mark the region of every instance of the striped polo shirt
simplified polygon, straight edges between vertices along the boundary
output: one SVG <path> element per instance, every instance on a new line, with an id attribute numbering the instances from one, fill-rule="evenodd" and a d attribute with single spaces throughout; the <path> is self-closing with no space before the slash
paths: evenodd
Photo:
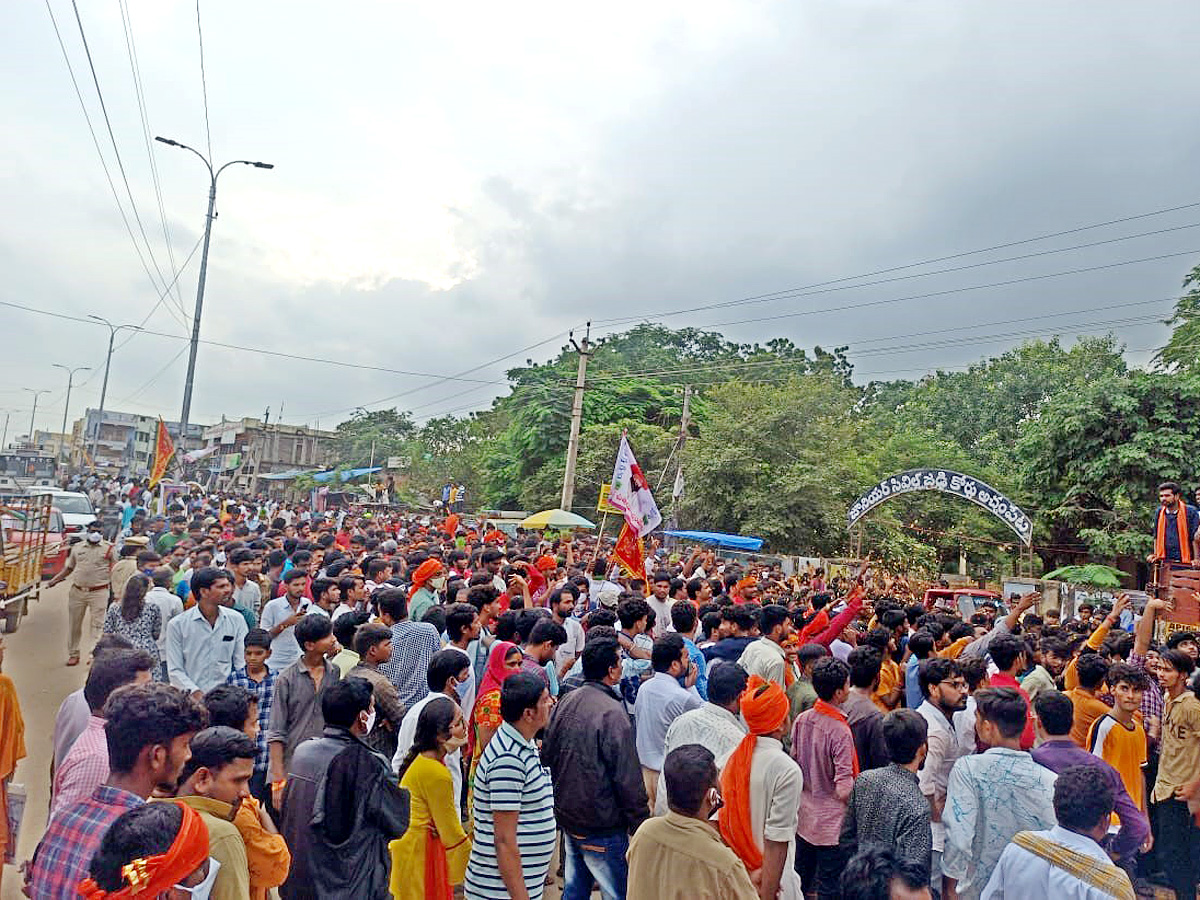
<path id="1" fill-rule="evenodd" d="M 531 900 L 542 898 L 556 837 L 556 826 L 553 810 L 553 792 L 549 771 L 542 766 L 537 748 L 506 721 L 501 725 L 484 750 L 477 767 L 473 785 L 474 838 L 465 879 L 465 895 L 470 900 L 506 900 L 509 896 L 500 873 L 495 845 L 494 816 L 495 812 L 518 811 L 517 837 L 525 885 Z"/>

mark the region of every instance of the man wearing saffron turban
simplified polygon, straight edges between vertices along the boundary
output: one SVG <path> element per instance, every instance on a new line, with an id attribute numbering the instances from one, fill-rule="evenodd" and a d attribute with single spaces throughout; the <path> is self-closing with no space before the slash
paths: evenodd
<path id="1" fill-rule="evenodd" d="M 802 900 L 801 882 L 795 868 L 795 841 L 803 778 L 800 768 L 783 750 L 781 741 L 788 727 L 789 702 L 782 687 L 756 675 L 750 677 L 739 706 L 749 731 L 731 755 L 722 774 L 721 789 L 725 804 L 718 815 L 721 834 L 752 875 L 757 872 L 760 896 L 788 900 Z"/>
<path id="2" fill-rule="evenodd" d="M 409 594 L 409 617 L 415 622 L 421 622 L 425 613 L 433 606 L 437 604 L 438 598 L 437 592 L 445 586 L 446 578 L 443 563 L 435 558 L 429 558 L 422 562 L 414 571 Z"/>

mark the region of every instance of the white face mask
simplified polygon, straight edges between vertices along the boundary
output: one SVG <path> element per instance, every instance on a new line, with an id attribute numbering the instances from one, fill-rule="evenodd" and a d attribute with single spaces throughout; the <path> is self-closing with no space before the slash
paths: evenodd
<path id="1" fill-rule="evenodd" d="M 368 713 L 364 726 L 364 734 L 369 734 L 373 728 L 377 717 L 374 707 L 372 706 Z"/>
<path id="2" fill-rule="evenodd" d="M 210 857 L 209 862 L 209 870 L 205 879 L 199 884 L 193 887 L 185 887 L 177 884 L 174 889 L 188 893 L 195 900 L 207 900 L 211 895 L 220 866 L 220 862 Z"/>

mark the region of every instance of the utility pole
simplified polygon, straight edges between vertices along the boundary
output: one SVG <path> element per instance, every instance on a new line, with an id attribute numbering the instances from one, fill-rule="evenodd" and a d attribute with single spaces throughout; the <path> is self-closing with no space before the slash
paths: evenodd
<path id="1" fill-rule="evenodd" d="M 680 430 L 676 446 L 676 453 L 678 458 L 677 467 L 677 473 L 681 471 L 682 467 L 682 453 L 689 434 L 690 418 L 690 401 L 692 390 L 690 385 L 685 385 L 685 391 L 681 417 Z"/>
<path id="2" fill-rule="evenodd" d="M 684 395 L 679 434 L 655 490 L 661 487 L 670 468 L 671 459 L 676 459 L 676 477 L 672 486 L 670 511 L 667 521 L 667 530 L 674 530 L 678 527 L 677 514 L 678 497 L 676 491 L 682 476 L 682 452 L 688 436 L 690 421 L 690 401 L 692 390 L 690 385 L 685 385 Z M 672 538 L 668 537 L 663 540 L 668 543 Z"/>
<path id="3" fill-rule="evenodd" d="M 573 333 L 569 335 L 570 342 L 579 354 L 577 377 L 574 393 L 570 431 L 560 506 L 563 510 L 570 511 L 572 505 L 575 482 L 576 463 L 583 410 L 583 401 L 588 360 L 594 351 L 594 347 L 590 342 L 590 321 L 581 346 L 574 340 Z"/>
<path id="4" fill-rule="evenodd" d="M 83 371 L 90 371 L 90 367 L 82 367 L 70 368 L 61 364 L 52 364 L 52 367 L 59 368 L 68 372 L 68 384 L 64 406 L 62 425 L 60 432 L 59 449 L 56 459 L 60 461 L 62 456 L 63 444 L 63 438 L 65 437 L 71 393 L 73 385 L 73 378 L 75 373 Z"/>
<path id="5" fill-rule="evenodd" d="M 10 410 L 5 410 L 5 420 L 3 430 L 3 435 L 0 439 L 0 451 L 7 447 L 7 434 L 11 412 Z"/>
<path id="6" fill-rule="evenodd" d="M 230 165 L 243 164 L 263 169 L 272 169 L 274 164 L 245 160 L 231 160 L 214 171 L 211 161 L 195 149 L 176 141 L 156 136 L 156 141 L 192 152 L 204 162 L 210 175 L 210 189 L 197 291 L 180 423 L 180 439 L 185 442 L 188 428 L 198 346 L 212 224 L 215 217 L 215 202 L 218 176 Z"/>
<path id="7" fill-rule="evenodd" d="M 141 326 L 125 324 L 115 326 L 105 318 L 89 314 L 88 318 L 98 321 L 107 326 L 110 332 L 98 412 L 96 428 L 92 436 L 91 453 L 93 469 L 96 469 L 96 458 L 98 439 L 103 418 L 109 374 L 114 347 L 115 335 L 123 329 L 138 331 L 142 330 Z"/>
<path id="8" fill-rule="evenodd" d="M 30 443 L 34 443 L 34 434 L 36 413 L 37 409 L 38 397 L 43 393 L 49 393 L 49 389 L 42 389 L 38 390 L 27 388 L 22 389 L 34 395 L 29 432 L 29 439 Z"/>

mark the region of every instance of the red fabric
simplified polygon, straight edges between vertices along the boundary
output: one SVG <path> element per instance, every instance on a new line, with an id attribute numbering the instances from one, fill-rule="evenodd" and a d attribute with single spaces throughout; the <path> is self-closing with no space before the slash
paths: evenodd
<path id="1" fill-rule="evenodd" d="M 518 670 L 507 669 L 504 664 L 506 657 L 514 650 L 520 651 L 515 643 L 500 641 L 493 645 L 489 653 L 488 660 L 483 678 L 476 696 L 481 696 L 491 691 L 500 689 L 504 681 Z"/>
<path id="2" fill-rule="evenodd" d="M 844 610 L 832 619 L 825 631 L 813 638 L 812 642 L 828 647 L 845 629 L 857 616 L 863 605 L 863 600 L 861 587 L 856 586 L 850 593 L 848 602 Z"/>
<path id="3" fill-rule="evenodd" d="M 453 890 L 449 880 L 448 864 L 445 847 L 432 827 L 427 830 L 424 879 L 426 900 L 453 900 Z"/>
<path id="4" fill-rule="evenodd" d="M 804 628 L 800 632 L 798 638 L 798 642 L 801 646 L 813 639 L 812 638 L 826 629 L 829 623 L 829 618 L 827 608 L 822 608 Z"/>
<path id="5" fill-rule="evenodd" d="M 613 550 L 613 556 L 630 576 L 636 578 L 645 578 L 645 564 L 642 540 L 637 536 L 636 532 L 629 528 L 628 523 L 624 523 Z"/>
<path id="6" fill-rule="evenodd" d="M 1021 737 L 1020 746 L 1022 750 L 1028 750 L 1033 747 L 1035 736 L 1033 717 L 1030 713 L 1031 704 L 1029 695 L 1021 686 L 1015 677 L 1004 673 L 998 673 L 989 677 L 989 687 L 1005 687 L 1015 689 L 1023 698 L 1026 705 L 1026 721 Z"/>

